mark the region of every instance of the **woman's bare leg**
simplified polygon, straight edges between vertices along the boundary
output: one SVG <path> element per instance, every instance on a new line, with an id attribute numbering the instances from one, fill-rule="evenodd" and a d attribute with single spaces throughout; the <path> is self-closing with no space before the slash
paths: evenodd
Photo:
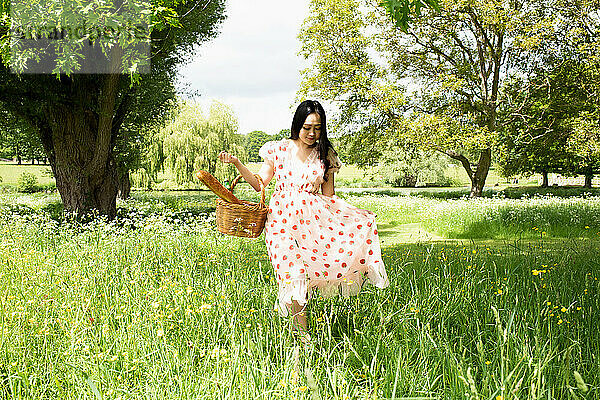
<path id="1" fill-rule="evenodd" d="M 301 341 L 306 342 L 310 340 L 310 336 L 308 332 L 308 327 L 307 312 L 306 305 L 303 306 L 293 299 L 292 304 L 289 308 L 293 318 L 293 328 L 299 332 L 301 336 Z"/>

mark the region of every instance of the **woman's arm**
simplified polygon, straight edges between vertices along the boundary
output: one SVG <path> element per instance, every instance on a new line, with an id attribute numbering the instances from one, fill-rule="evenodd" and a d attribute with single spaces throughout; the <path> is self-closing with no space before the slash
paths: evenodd
<path id="1" fill-rule="evenodd" d="M 334 195 L 335 194 L 334 183 L 334 173 L 330 171 L 327 175 L 328 177 L 327 181 L 323 182 L 321 186 L 323 196 L 324 195 L 330 197 Z"/>
<path id="2" fill-rule="evenodd" d="M 252 172 L 236 157 L 222 150 L 218 157 L 222 162 L 229 163 L 233 163 L 234 165 L 242 176 L 257 192 L 260 191 L 260 185 L 258 181 Z M 273 162 L 265 160 L 258 174 L 261 178 L 265 187 L 267 187 L 274 174 Z"/>

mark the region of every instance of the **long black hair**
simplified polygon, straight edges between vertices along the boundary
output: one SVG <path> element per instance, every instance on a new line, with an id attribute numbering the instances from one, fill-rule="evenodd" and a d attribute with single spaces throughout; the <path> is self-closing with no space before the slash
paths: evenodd
<path id="1" fill-rule="evenodd" d="M 330 166 L 330 160 L 327 158 L 330 147 L 334 154 L 337 154 L 327 137 L 326 120 L 325 112 L 322 106 L 318 101 L 312 100 L 304 100 L 297 108 L 293 118 L 290 135 L 290 139 L 295 140 L 299 138 L 299 134 L 308 115 L 315 113 L 319 115 L 321 124 L 320 138 L 315 144 L 319 154 L 319 158 L 323 161 L 325 168 L 323 180 L 327 181 L 327 173 Z"/>

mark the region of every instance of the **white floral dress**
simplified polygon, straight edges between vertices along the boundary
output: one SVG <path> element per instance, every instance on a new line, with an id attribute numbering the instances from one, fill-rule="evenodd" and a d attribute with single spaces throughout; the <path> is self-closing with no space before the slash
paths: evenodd
<path id="1" fill-rule="evenodd" d="M 377 287 L 382 288 L 387 287 L 389 283 L 381 253 L 374 213 L 355 207 L 337 196 L 328 197 L 318 193 L 323 181 L 324 163 L 318 158 L 318 151 L 314 148 L 303 164 L 296 156 L 296 145 L 288 139 L 268 142 L 259 149 L 260 157 L 273 164 L 276 187 L 269 203 L 269 210 L 265 226 L 265 236 L 269 257 L 277 277 L 278 289 L 278 311 L 282 316 L 287 316 L 287 306 L 294 300 L 303 305 L 310 299 L 313 289 L 318 288 L 322 296 L 329 297 L 340 292 L 344 296 L 355 295 L 360 291 L 364 278 Z M 330 151 L 330 171 L 337 172 L 341 166 L 339 159 Z"/>

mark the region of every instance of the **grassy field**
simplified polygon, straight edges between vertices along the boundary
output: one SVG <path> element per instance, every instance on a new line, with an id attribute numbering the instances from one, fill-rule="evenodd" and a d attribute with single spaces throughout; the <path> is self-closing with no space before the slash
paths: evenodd
<path id="1" fill-rule="evenodd" d="M 85 224 L 59 217 L 56 195 L 0 193 L 0 398 L 67 399 L 383 399 L 387 398 L 500 399 L 598 399 L 600 385 L 599 274 L 597 254 L 600 246 L 597 197 L 505 199 L 491 198 L 473 202 L 410 196 L 346 195 L 349 202 L 377 212 L 384 260 L 392 285 L 383 291 L 366 286 L 360 296 L 349 299 L 314 299 L 309 308 L 314 348 L 304 349 L 290 332 L 290 323 L 272 311 L 277 291 L 263 240 L 228 237 L 214 232 L 214 199 L 207 194 L 136 193 L 131 200 L 119 203 L 119 218 L 110 222 L 98 217 Z M 494 236 L 468 227 L 484 220 L 494 226 Z M 517 233 L 500 208 L 524 213 L 514 217 L 522 234 Z M 571 229 L 557 229 L 565 220 L 555 220 L 566 211 L 572 220 Z M 533 213 L 533 220 L 520 218 Z"/>
<path id="2" fill-rule="evenodd" d="M 19 165 L 11 163 L 2 162 L 0 165 L 0 175 L 3 184 L 11 184 L 16 185 L 21 174 L 25 172 L 34 174 L 37 178 L 39 184 L 46 184 L 54 182 L 54 178 L 50 175 L 51 170 L 50 166 L 25 164 Z"/>

